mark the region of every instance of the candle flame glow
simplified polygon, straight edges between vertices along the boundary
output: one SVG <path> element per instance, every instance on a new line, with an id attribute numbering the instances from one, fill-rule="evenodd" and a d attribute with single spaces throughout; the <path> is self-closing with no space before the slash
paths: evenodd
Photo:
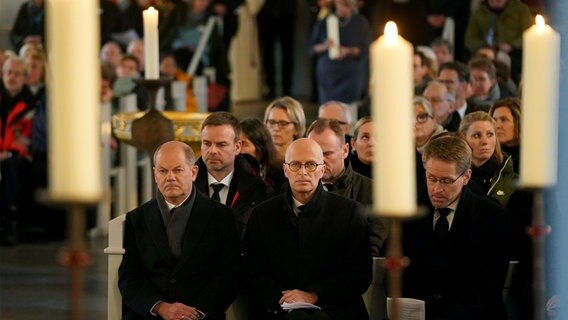
<path id="1" fill-rule="evenodd" d="M 397 26 L 395 22 L 391 21 L 388 21 L 385 25 L 384 34 L 387 39 L 392 40 L 396 38 L 398 34 Z"/>
<path id="2" fill-rule="evenodd" d="M 155 11 L 155 8 L 152 6 L 150 6 L 147 10 L 151 12 Z"/>
<path id="3" fill-rule="evenodd" d="M 539 27 L 543 27 L 545 24 L 544 18 L 540 15 L 537 15 L 535 19 L 536 23 L 537 26 Z"/>

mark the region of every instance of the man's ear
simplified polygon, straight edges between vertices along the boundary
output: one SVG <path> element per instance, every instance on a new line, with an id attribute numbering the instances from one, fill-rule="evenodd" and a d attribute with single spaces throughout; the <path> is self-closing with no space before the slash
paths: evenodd
<path id="1" fill-rule="evenodd" d="M 196 179 L 199 169 L 200 168 L 196 165 L 191 166 L 192 178 L 193 183 Z"/>

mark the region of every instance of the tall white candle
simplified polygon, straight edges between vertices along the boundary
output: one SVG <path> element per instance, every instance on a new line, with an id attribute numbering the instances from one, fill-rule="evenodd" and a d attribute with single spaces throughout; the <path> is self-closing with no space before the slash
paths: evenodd
<path id="1" fill-rule="evenodd" d="M 525 31 L 523 35 L 523 67 L 521 145 L 520 185 L 524 187 L 546 187 L 555 185 L 557 181 L 558 114 L 558 98 L 560 59 L 560 35 L 549 26 L 545 24 L 544 19 L 539 15 L 536 19 L 536 24 Z"/>
<path id="2" fill-rule="evenodd" d="M 100 115 L 100 65 L 98 55 L 100 45 L 98 7 L 98 0 L 46 0 L 48 53 L 49 61 L 48 84 L 48 116 L 49 184 L 48 193 L 51 200 L 66 202 L 94 202 L 99 200 L 102 194 L 101 173 L 101 145 L 100 132 L 101 128 Z"/>
<path id="3" fill-rule="evenodd" d="M 413 133 L 414 118 L 412 101 L 413 93 L 412 70 L 412 62 L 413 48 L 411 44 L 398 35 L 395 23 L 391 21 L 386 24 L 385 33 L 371 45 L 371 78 L 372 114 L 374 126 L 375 150 L 375 158 L 373 163 L 374 199 L 374 211 L 380 215 L 395 217 L 407 217 L 415 214 L 417 210 L 416 205 L 415 151 Z"/>
<path id="4" fill-rule="evenodd" d="M 340 54 L 340 44 L 339 25 L 339 21 L 338 17 L 334 14 L 330 14 L 326 19 L 326 24 L 327 38 L 332 40 L 333 44 L 328 50 L 328 54 L 330 59 L 337 59 Z"/>
<path id="5" fill-rule="evenodd" d="M 159 49 L 158 26 L 158 11 L 152 7 L 150 7 L 143 11 L 144 35 L 145 61 L 145 79 L 159 79 Z"/>

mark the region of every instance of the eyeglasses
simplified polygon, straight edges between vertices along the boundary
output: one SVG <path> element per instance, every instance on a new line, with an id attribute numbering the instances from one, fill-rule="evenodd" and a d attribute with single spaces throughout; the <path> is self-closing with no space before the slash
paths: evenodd
<path id="1" fill-rule="evenodd" d="M 278 126 L 278 128 L 283 129 L 289 125 L 295 123 L 293 122 L 287 121 L 281 120 L 283 121 L 269 120 L 271 119 L 267 120 L 266 121 L 266 125 L 269 127 L 273 127 Z"/>
<path id="2" fill-rule="evenodd" d="M 298 161 L 291 161 L 293 162 L 286 163 L 286 164 L 292 172 L 296 172 L 300 170 L 302 166 L 305 167 L 306 171 L 310 172 L 314 172 L 317 168 L 319 166 L 324 164 L 322 163 L 319 164 L 313 161 L 309 161 L 304 163 L 302 163 Z"/>
<path id="3" fill-rule="evenodd" d="M 423 123 L 427 121 L 430 117 L 431 116 L 427 113 L 421 113 L 415 116 L 417 117 L 415 119 L 416 123 Z"/>
<path id="4" fill-rule="evenodd" d="M 428 175 L 426 175 L 426 179 L 428 183 L 435 184 L 438 182 L 442 185 L 451 185 L 455 183 L 458 179 L 464 175 L 466 171 L 464 171 L 464 172 L 454 179 L 448 178 L 443 178 L 439 179 Z"/>

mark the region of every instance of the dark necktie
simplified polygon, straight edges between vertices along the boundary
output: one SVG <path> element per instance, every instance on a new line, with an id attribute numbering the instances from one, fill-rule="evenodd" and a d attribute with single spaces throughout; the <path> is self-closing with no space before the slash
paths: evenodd
<path id="1" fill-rule="evenodd" d="M 173 207 L 175 208 L 170 209 L 169 213 L 171 214 L 169 215 L 173 215 L 175 211 L 177 208 L 178 207 Z"/>
<path id="2" fill-rule="evenodd" d="M 306 205 L 301 205 L 297 207 L 298 213 L 298 215 L 303 212 L 304 208 L 305 210 Z"/>
<path id="3" fill-rule="evenodd" d="M 214 200 L 218 202 L 222 202 L 220 200 L 220 192 L 224 186 L 224 184 L 211 184 L 212 190 L 213 188 L 213 193 L 211 197 Z"/>
<path id="4" fill-rule="evenodd" d="M 449 233 L 449 223 L 447 217 L 451 212 L 453 210 L 449 208 L 440 208 L 438 209 L 437 209 L 440 216 L 436 222 L 434 230 L 437 235 L 438 239 L 443 240 L 445 240 Z"/>
<path id="5" fill-rule="evenodd" d="M 327 191 L 329 192 L 333 192 L 334 190 L 334 185 L 330 183 L 331 184 L 323 184 Z"/>

